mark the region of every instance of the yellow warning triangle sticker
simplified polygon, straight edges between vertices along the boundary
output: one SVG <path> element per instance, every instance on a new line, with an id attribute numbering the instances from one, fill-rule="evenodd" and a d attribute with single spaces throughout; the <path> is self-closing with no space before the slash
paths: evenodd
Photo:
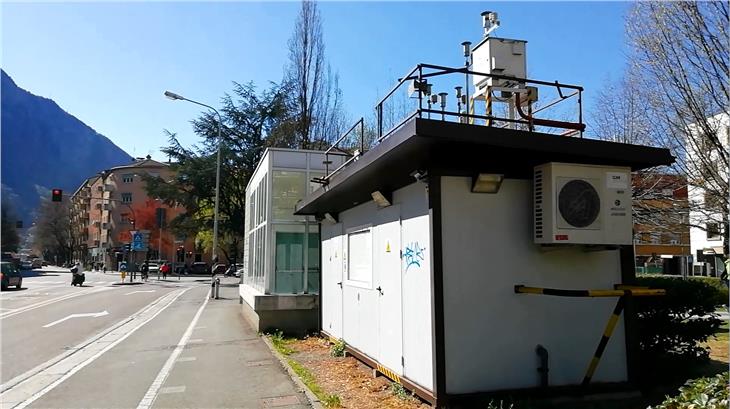
<path id="1" fill-rule="evenodd" d="M 391 252 L 390 243 L 388 240 L 386 243 L 386 252 Z"/>

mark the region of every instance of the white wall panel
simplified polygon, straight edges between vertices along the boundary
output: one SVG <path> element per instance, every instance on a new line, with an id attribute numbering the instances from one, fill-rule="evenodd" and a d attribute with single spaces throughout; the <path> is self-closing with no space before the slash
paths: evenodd
<path id="1" fill-rule="evenodd" d="M 401 235 L 403 256 L 401 261 L 403 272 L 403 341 L 404 375 L 408 378 L 426 388 L 432 389 L 434 380 L 433 351 L 431 274 L 431 258 L 432 244 L 430 238 L 430 220 L 426 184 L 418 182 L 408 186 L 394 193 L 394 202 L 401 205 Z"/>
<path id="2" fill-rule="evenodd" d="M 618 250 L 587 252 L 579 247 L 575 247 L 546 251 L 533 243 L 531 220 L 532 202 L 531 181 L 506 179 L 497 194 L 475 194 L 470 192 L 471 178 L 442 178 L 442 193 L 446 371 L 446 393 L 464 393 L 503 389 L 535 387 L 539 385 L 538 360 L 535 351 L 536 345 L 541 344 L 549 351 L 550 385 L 579 384 L 590 361 L 617 298 L 570 298 L 514 293 L 514 285 L 574 289 L 610 288 L 621 281 Z M 626 381 L 627 376 L 624 329 L 622 319 L 609 342 L 594 378 L 596 382 Z"/>
<path id="3" fill-rule="evenodd" d="M 342 255 L 342 223 L 333 224 L 321 223 L 321 229 L 322 251 L 322 283 L 320 307 L 322 310 L 322 329 L 332 336 L 338 338 L 343 338 L 342 327 L 342 284 L 343 280 Z"/>
<path id="4" fill-rule="evenodd" d="M 378 312 L 379 320 L 378 359 L 382 365 L 399 374 L 403 375 L 402 358 L 402 290 L 401 285 L 402 273 L 400 257 L 401 244 L 400 207 L 397 203 L 388 207 L 376 211 L 373 241 L 374 285 L 378 291 Z"/>

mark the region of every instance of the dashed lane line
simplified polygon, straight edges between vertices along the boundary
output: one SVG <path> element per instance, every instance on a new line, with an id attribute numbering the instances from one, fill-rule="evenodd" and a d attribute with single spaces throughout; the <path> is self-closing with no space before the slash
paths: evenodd
<path id="1" fill-rule="evenodd" d="M 177 359 L 184 349 L 203 311 L 207 305 L 210 298 L 210 291 L 209 289 L 204 301 L 181 338 L 178 344 L 169 357 L 146 393 L 138 405 L 137 409 L 147 409 L 151 408 L 160 391 L 160 389 L 164 383 L 172 369 Z"/>

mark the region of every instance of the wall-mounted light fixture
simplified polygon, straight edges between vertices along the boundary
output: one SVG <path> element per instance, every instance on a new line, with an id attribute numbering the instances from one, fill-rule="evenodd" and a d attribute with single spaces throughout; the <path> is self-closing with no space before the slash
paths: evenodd
<path id="1" fill-rule="evenodd" d="M 332 224 L 336 224 L 338 222 L 336 216 L 334 216 L 330 213 L 328 212 L 324 214 L 324 219 L 328 222 Z"/>
<path id="2" fill-rule="evenodd" d="M 391 196 L 390 198 L 391 195 L 386 192 L 385 194 L 380 191 L 375 191 L 370 194 L 375 202 L 380 208 L 384 208 L 392 205 Z"/>
<path id="3" fill-rule="evenodd" d="M 428 175 L 427 171 L 425 170 L 416 170 L 412 172 L 411 171 L 410 176 L 414 177 L 417 181 L 422 182 L 423 182 L 427 181 Z"/>
<path id="4" fill-rule="evenodd" d="M 502 182 L 505 176 L 501 174 L 491 174 L 481 173 L 473 177 L 472 182 L 472 193 L 497 193 L 501 186 Z"/>

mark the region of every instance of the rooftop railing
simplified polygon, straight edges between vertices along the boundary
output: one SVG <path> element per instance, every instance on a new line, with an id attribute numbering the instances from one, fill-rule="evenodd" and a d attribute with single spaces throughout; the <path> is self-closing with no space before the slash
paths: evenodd
<path id="1" fill-rule="evenodd" d="M 582 137 L 584 130 L 582 102 L 583 87 L 555 81 L 551 82 L 473 71 L 465 67 L 455 68 L 422 63 L 415 66 L 375 105 L 375 117 L 372 124 L 366 125 L 364 118 L 360 118 L 351 128 L 340 136 L 325 153 L 325 177 L 312 179 L 316 183 L 327 184 L 331 177 L 365 153 L 370 147 L 378 144 L 415 117 L 500 128 L 510 128 L 532 132 L 553 133 L 565 137 Z M 346 158 L 337 166 L 333 166 L 332 155 Z M 408 87 L 408 92 L 398 92 Z M 455 91 L 450 98 L 449 91 Z"/>

